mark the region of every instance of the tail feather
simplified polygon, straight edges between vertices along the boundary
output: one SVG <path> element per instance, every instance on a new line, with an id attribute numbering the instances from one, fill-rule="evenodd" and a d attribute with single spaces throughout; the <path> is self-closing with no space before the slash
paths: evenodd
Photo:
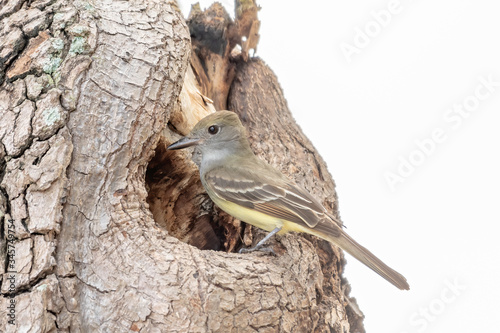
<path id="1" fill-rule="evenodd" d="M 388 266 L 384 263 L 368 250 L 358 243 L 342 230 L 340 234 L 335 236 L 326 236 L 325 239 L 337 245 L 367 266 L 396 287 L 402 290 L 409 290 L 410 288 L 408 283 L 405 277 Z"/>

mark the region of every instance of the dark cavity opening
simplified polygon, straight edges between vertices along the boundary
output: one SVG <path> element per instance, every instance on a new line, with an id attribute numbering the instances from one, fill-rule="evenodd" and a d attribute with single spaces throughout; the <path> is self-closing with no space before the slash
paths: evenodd
<path id="1" fill-rule="evenodd" d="M 204 189 L 200 181 L 198 169 L 190 159 L 190 153 L 183 151 L 168 151 L 166 148 L 169 144 L 162 140 L 158 145 L 155 151 L 155 155 L 149 163 L 146 173 L 146 187 L 148 191 L 147 202 L 155 220 L 158 225 L 168 231 L 169 235 L 175 237 L 184 242 L 204 250 L 220 250 L 225 251 L 232 250 L 235 245 L 234 239 L 240 239 L 240 236 L 234 237 L 239 230 L 239 228 L 226 219 L 232 219 L 228 215 L 222 214 L 220 210 L 216 209 Z M 227 238 L 233 238 L 232 242 Z"/>

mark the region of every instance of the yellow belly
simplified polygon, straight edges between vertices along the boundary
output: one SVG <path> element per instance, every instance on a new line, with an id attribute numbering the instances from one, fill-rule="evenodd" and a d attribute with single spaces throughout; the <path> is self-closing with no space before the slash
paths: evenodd
<path id="1" fill-rule="evenodd" d="M 253 225 L 267 231 L 271 231 L 277 227 L 281 227 L 283 228 L 280 232 L 280 234 L 284 233 L 289 230 L 285 227 L 291 223 L 265 214 L 242 206 L 236 204 L 228 201 L 222 200 L 215 198 L 214 203 L 223 210 L 227 213 L 236 218 L 240 220 Z"/>
<path id="2" fill-rule="evenodd" d="M 282 228 L 278 234 L 283 234 L 289 232 L 301 232 L 314 235 L 324 239 L 328 239 L 324 235 L 310 228 L 300 225 L 296 223 L 274 217 L 236 204 L 216 197 L 212 198 L 212 199 L 217 206 L 232 216 L 242 221 L 250 224 L 267 231 L 271 231 L 278 227 Z"/>

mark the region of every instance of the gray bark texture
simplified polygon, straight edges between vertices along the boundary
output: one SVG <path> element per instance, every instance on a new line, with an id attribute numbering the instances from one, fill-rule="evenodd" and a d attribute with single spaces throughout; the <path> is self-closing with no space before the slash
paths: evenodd
<path id="1" fill-rule="evenodd" d="M 251 1 L 239 1 L 234 22 L 219 4 L 203 12 L 195 7 L 187 23 L 173 1 L 157 0 L 116 1 L 0 0 L 0 263 L 0 332 L 364 332 L 361 313 L 349 293 L 349 283 L 341 277 L 344 261 L 340 249 L 314 237 L 292 234 L 275 238 L 271 243 L 278 255 L 233 253 L 240 247 L 254 243 L 264 234 L 225 214 L 211 203 L 200 182 L 198 172 L 186 151 L 167 151 L 165 147 L 186 133 L 205 115 L 225 107 L 238 113 L 247 129 L 255 152 L 317 196 L 333 214 L 337 214 L 336 188 L 323 160 L 293 120 L 276 77 L 263 61 L 248 55 L 258 42 L 257 6 Z"/>

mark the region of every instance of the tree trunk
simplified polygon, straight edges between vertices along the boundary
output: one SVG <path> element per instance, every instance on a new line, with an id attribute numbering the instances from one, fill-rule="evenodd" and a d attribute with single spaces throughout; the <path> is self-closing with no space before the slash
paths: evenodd
<path id="1" fill-rule="evenodd" d="M 197 170 L 186 152 L 168 152 L 164 147 L 189 131 L 198 120 L 215 109 L 228 108 L 238 113 L 247 127 L 254 151 L 321 199 L 331 213 L 338 213 L 334 184 L 323 161 L 292 119 L 276 77 L 262 61 L 248 56 L 258 41 L 257 7 L 251 4 L 237 6 L 237 18 L 234 23 L 218 4 L 204 12 L 194 10 L 187 26 L 174 2 L 162 0 L 91 2 L 52 0 L 2 0 L 0 10 L 0 259 L 1 285 L 0 332 L 262 332 L 363 332 L 361 314 L 349 294 L 349 285 L 341 276 L 344 260 L 338 248 L 313 237 L 293 234 L 275 238 L 272 244 L 279 256 L 231 253 L 261 237 L 262 231 L 250 228 L 215 208 L 202 188 Z M 243 46 L 238 54 L 233 48 L 238 44 Z"/>

